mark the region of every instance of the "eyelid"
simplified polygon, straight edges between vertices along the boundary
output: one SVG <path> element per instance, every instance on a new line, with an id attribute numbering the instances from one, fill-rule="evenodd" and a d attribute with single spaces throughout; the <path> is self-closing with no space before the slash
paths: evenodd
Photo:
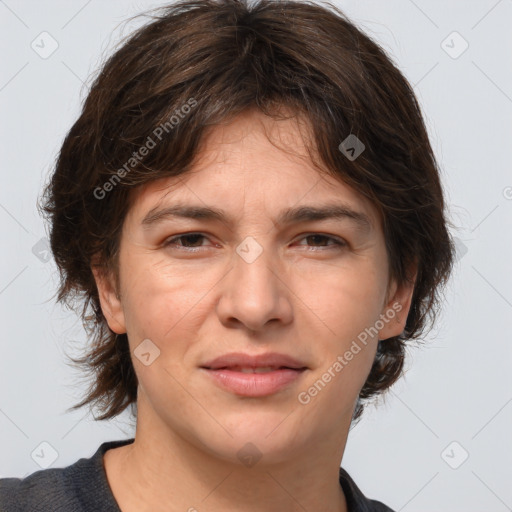
<path id="1" fill-rule="evenodd" d="M 333 248 L 340 248 L 348 246 L 348 242 L 342 238 L 335 235 L 319 232 L 307 232 L 299 235 L 295 240 L 300 241 L 312 236 L 318 236 L 323 237 L 334 242 L 334 244 L 323 246 L 311 246 L 306 243 L 305 247 L 311 247 L 315 250 L 319 250 Z M 201 238 L 209 239 L 209 235 L 201 232 L 185 232 L 183 233 L 175 234 L 165 239 L 161 246 L 166 247 L 172 244 L 181 238 L 197 235 L 203 237 Z M 176 248 L 189 252 L 197 252 L 206 246 L 189 247 L 176 245 Z"/>
<path id="2" fill-rule="evenodd" d="M 165 247 L 171 245 L 175 241 L 188 236 L 192 236 L 197 235 L 209 240 L 209 236 L 204 233 L 200 232 L 185 232 L 183 233 L 175 234 L 168 237 L 162 242 L 162 246 Z M 176 246 L 181 250 L 197 252 L 202 246 L 194 247 Z"/>
<path id="3" fill-rule="evenodd" d="M 328 233 L 325 233 L 316 231 L 315 232 L 305 233 L 300 235 L 299 234 L 300 240 L 306 238 L 310 236 L 321 236 L 332 240 L 338 242 L 338 243 L 347 245 L 348 243 L 346 240 L 339 236 Z"/>

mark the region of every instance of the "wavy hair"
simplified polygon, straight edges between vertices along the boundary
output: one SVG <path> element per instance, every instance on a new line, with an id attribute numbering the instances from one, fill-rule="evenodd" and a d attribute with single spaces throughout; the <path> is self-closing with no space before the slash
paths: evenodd
<path id="1" fill-rule="evenodd" d="M 149 13 L 150 20 L 126 38 L 100 68 L 85 99 L 81 113 L 64 140 L 38 207 L 50 226 L 49 239 L 60 277 L 57 300 L 78 312 L 91 342 L 84 356 L 74 360 L 92 376 L 87 396 L 71 409 L 90 404 L 102 413 L 96 419 L 112 418 L 131 405 L 136 409 L 137 382 L 126 335 L 112 333 L 103 315 L 91 266 L 113 273 L 118 283 L 118 252 L 122 225 L 130 206 L 131 191 L 154 180 L 183 174 L 189 169 L 207 129 L 227 121 L 252 107 L 273 118 L 281 117 L 283 108 L 307 119 L 312 133 L 312 161 L 318 154 L 323 170 L 371 200 L 381 216 L 389 262 L 389 275 L 400 284 L 412 279 L 407 270 L 417 264 L 416 282 L 404 332 L 379 343 L 373 365 L 357 401 L 353 419 L 359 419 L 366 401 L 388 389 L 402 374 L 407 341 L 418 339 L 433 325 L 441 304 L 441 290 L 448 280 L 454 261 L 454 245 L 449 232 L 440 174 L 417 99 L 410 84 L 383 49 L 329 2 L 258 0 L 182 0 Z M 349 134 L 354 134 L 366 145 L 363 154 L 351 161 L 338 147 Z M 160 142 L 142 159 L 131 160 L 156 132 Z"/>

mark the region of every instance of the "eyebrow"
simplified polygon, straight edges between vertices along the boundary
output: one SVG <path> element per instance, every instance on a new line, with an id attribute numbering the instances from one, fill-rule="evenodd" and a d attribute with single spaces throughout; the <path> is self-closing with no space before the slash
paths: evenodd
<path id="1" fill-rule="evenodd" d="M 281 211 L 275 223 L 279 226 L 303 222 L 334 219 L 338 220 L 345 219 L 350 221 L 356 225 L 358 229 L 364 232 L 371 232 L 373 227 L 371 220 L 365 213 L 354 210 L 349 205 L 343 204 L 331 204 L 322 206 L 310 205 L 305 205 L 291 208 Z M 169 218 L 181 218 L 201 220 L 215 220 L 232 225 L 234 221 L 221 209 L 202 206 L 175 205 L 162 208 L 155 207 L 146 214 L 141 223 L 144 229 L 148 229 L 153 226 Z"/>

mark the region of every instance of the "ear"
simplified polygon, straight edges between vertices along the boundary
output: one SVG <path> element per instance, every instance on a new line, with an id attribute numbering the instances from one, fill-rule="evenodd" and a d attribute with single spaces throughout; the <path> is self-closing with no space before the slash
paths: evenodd
<path id="1" fill-rule="evenodd" d="M 410 279 L 398 287 L 396 280 L 392 280 L 388 289 L 387 297 L 380 318 L 384 324 L 383 328 L 379 330 L 378 340 L 384 340 L 399 335 L 404 331 L 412 300 L 417 274 L 417 266 L 412 264 L 407 275 Z"/>
<path id="2" fill-rule="evenodd" d="M 111 330 L 118 334 L 126 333 L 124 311 L 122 306 L 121 299 L 115 285 L 115 281 L 112 275 L 97 267 L 91 266 L 98 292 L 101 308 L 104 316 Z"/>

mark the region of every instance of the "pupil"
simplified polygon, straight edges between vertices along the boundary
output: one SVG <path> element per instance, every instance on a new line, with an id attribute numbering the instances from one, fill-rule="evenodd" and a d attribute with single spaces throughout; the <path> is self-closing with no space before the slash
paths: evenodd
<path id="1" fill-rule="evenodd" d="M 186 235 L 182 237 L 182 241 L 182 245 L 187 245 L 185 246 L 191 245 L 195 245 L 193 241 L 189 244 L 187 243 L 183 243 L 184 242 L 191 239 L 193 240 L 195 239 L 197 243 L 201 239 L 202 235 L 198 234 L 192 234 L 190 235 Z"/>
<path id="2" fill-rule="evenodd" d="M 315 239 L 316 241 L 316 243 L 322 244 L 322 240 L 323 241 L 325 245 L 325 237 L 322 235 L 311 235 L 307 238 L 309 238 L 313 240 L 313 244 L 315 244 Z"/>

